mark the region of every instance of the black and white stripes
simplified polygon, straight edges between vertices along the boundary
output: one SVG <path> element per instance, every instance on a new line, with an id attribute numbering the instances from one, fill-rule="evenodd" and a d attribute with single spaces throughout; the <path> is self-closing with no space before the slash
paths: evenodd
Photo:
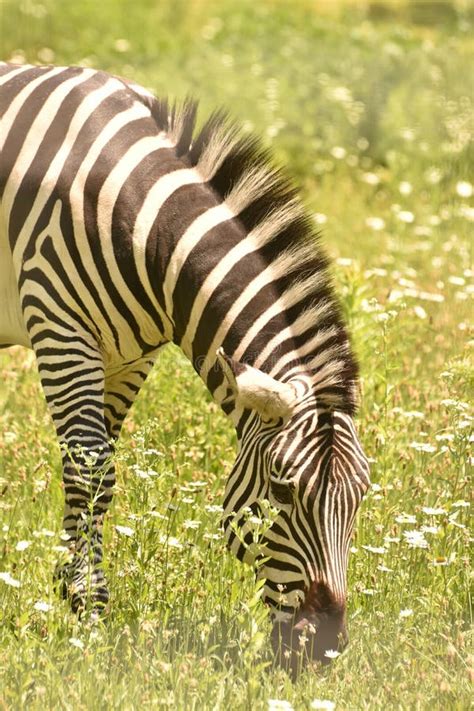
<path id="1" fill-rule="evenodd" d="M 367 464 L 352 426 L 357 370 L 317 237 L 294 189 L 254 138 L 243 135 L 221 111 L 212 115 L 199 132 L 195 132 L 196 104 L 171 105 L 130 82 L 90 69 L 0 65 L 0 295 L 6 306 L 0 313 L 0 344 L 18 343 L 34 347 L 44 390 L 64 452 L 66 505 L 65 527 L 71 538 L 71 563 L 59 572 L 80 608 L 87 593 L 99 604 L 108 598 L 101 568 L 101 522 L 113 493 L 113 441 L 161 346 L 171 341 L 179 345 L 237 428 L 240 450 L 226 489 L 224 525 L 229 545 L 242 559 L 249 553 L 249 511 L 262 515 L 262 501 L 269 500 L 279 511 L 260 544 L 267 561 L 260 570 L 266 578 L 265 598 L 279 617 L 305 607 L 307 599 L 344 602 L 346 586 L 347 551 L 356 510 L 368 483 Z"/>

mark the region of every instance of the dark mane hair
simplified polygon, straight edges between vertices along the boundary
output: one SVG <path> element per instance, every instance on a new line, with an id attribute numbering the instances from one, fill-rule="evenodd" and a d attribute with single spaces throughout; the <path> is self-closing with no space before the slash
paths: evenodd
<path id="1" fill-rule="evenodd" d="M 322 406 L 334 407 L 351 414 L 355 411 L 358 368 L 328 271 L 328 260 L 322 248 L 313 220 L 303 206 L 297 190 L 285 173 L 275 165 L 269 152 L 255 136 L 245 134 L 224 110 L 214 112 L 195 135 L 198 102 L 189 98 L 180 104 L 155 98 L 150 94 L 138 93 L 135 86 L 129 84 L 140 100 L 148 106 L 159 130 L 168 134 L 178 156 L 197 169 L 222 200 L 228 200 L 247 233 L 272 221 L 268 240 L 270 259 L 281 265 L 282 291 L 301 287 L 297 297 L 290 305 L 291 318 L 300 323 L 299 334 L 294 340 L 298 348 L 313 338 L 316 347 L 303 360 L 306 370 L 312 374 L 315 392 Z"/>

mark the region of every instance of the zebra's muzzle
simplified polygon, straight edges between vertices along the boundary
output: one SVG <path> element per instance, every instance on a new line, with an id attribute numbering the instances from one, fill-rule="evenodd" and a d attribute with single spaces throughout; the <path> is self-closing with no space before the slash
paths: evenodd
<path id="1" fill-rule="evenodd" d="M 273 650 L 278 664 L 282 667 L 295 679 L 302 670 L 309 664 L 318 662 L 325 665 L 329 663 L 334 655 L 333 652 L 340 652 L 346 647 L 348 640 L 345 617 L 345 603 L 334 599 L 323 583 L 313 583 L 307 594 L 304 602 L 292 620 L 275 623 L 271 636 Z"/>

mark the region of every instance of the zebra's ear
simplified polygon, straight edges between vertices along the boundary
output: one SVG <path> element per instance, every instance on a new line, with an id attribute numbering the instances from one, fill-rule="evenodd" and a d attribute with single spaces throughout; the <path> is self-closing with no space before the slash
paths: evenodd
<path id="1" fill-rule="evenodd" d="M 292 413 L 297 401 L 297 394 L 295 388 L 290 384 L 282 383 L 255 367 L 241 363 L 226 355 L 221 347 L 216 354 L 228 385 L 232 390 L 236 403 L 244 408 L 256 410 L 265 419 L 275 419 L 282 418 L 287 419 Z"/>

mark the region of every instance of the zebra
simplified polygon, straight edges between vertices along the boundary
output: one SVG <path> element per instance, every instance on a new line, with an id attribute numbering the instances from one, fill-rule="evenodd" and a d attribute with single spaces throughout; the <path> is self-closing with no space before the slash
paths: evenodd
<path id="1" fill-rule="evenodd" d="M 222 522 L 226 544 L 239 560 L 255 565 L 272 620 L 271 642 L 278 661 L 292 672 L 306 661 L 326 661 L 326 650 L 343 647 L 347 641 L 346 614 L 348 553 L 357 509 L 369 485 L 369 468 L 353 423 L 357 402 L 358 368 L 316 228 L 296 189 L 256 137 L 243 132 L 224 110 L 217 110 L 196 130 L 197 102 L 189 98 L 180 103 L 158 98 L 133 82 L 90 68 L 0 64 L 0 346 L 18 344 L 34 349 L 41 383 L 61 447 L 65 500 L 63 524 L 71 555 L 56 571 L 56 582 L 77 613 L 98 612 L 108 605 L 108 591 L 103 569 L 102 530 L 114 487 L 113 451 L 122 423 L 164 344 L 178 344 L 235 428 L 239 450 L 225 487 Z M 260 539 L 256 541 L 252 520 L 270 521 Z"/>

